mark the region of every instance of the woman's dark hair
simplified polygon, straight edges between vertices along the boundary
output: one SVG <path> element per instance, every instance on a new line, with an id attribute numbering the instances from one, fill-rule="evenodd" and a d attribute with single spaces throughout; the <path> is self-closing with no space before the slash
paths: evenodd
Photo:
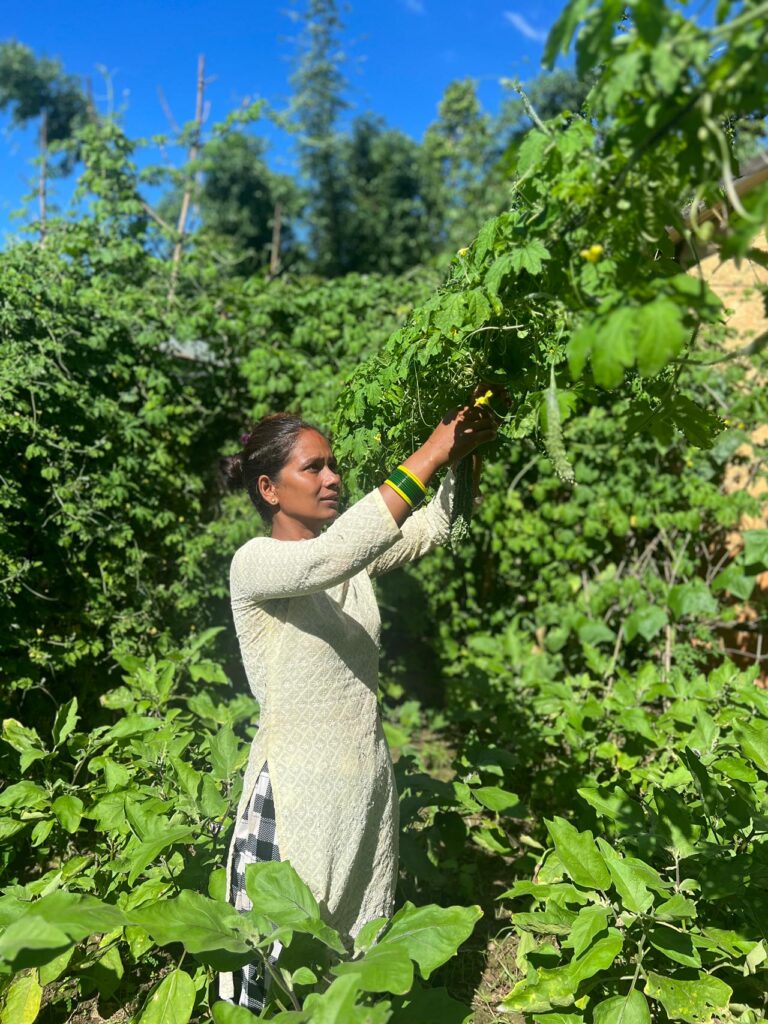
<path id="1" fill-rule="evenodd" d="M 290 458 L 299 434 L 303 430 L 309 429 L 325 436 L 320 429 L 297 415 L 285 412 L 277 412 L 263 417 L 246 433 L 241 436 L 242 450 L 235 455 L 223 457 L 219 461 L 220 469 L 227 489 L 236 490 L 244 487 L 265 523 L 269 523 L 275 510 L 260 494 L 257 485 L 260 475 L 266 475 L 275 481 Z"/>

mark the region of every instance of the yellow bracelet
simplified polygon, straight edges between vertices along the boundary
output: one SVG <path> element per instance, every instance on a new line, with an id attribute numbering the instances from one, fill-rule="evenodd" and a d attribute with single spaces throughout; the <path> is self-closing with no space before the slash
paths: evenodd
<path id="1" fill-rule="evenodd" d="M 402 464 L 400 464 L 397 468 L 403 472 L 412 480 L 416 483 L 421 490 L 423 494 L 427 494 L 427 488 L 419 478 L 415 474 Z"/>
<path id="2" fill-rule="evenodd" d="M 391 487 L 412 509 L 413 507 L 413 503 L 407 495 L 395 484 L 391 480 L 387 479 L 383 482 Z"/>

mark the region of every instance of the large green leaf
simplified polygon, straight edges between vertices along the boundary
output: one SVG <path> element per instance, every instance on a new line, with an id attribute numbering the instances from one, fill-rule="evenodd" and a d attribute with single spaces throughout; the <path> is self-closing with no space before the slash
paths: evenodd
<path id="1" fill-rule="evenodd" d="M 737 740 L 743 753 L 759 768 L 764 772 L 768 772 L 768 722 L 758 720 L 740 724 L 734 731 Z"/>
<path id="2" fill-rule="evenodd" d="M 762 529 L 758 530 L 747 530 L 743 532 L 744 548 L 744 561 L 747 566 L 757 566 L 763 569 L 768 568 L 768 529 Z"/>
<path id="3" fill-rule="evenodd" d="M 691 1024 L 707 1024 L 716 1016 L 721 1017 L 727 1014 L 732 990 L 727 984 L 718 978 L 700 971 L 697 980 L 680 980 L 662 976 L 650 970 L 645 989 L 646 995 L 660 1002 L 670 1019 L 687 1021 Z"/>
<path id="4" fill-rule="evenodd" d="M 443 907 L 428 905 L 416 907 L 407 900 L 392 919 L 390 927 L 374 949 L 388 949 L 396 945 L 405 950 L 410 958 L 418 964 L 422 976 L 426 979 L 439 967 L 455 954 L 459 946 L 469 938 L 477 921 L 483 915 L 479 906 L 463 907 L 459 906 Z"/>
<path id="5" fill-rule="evenodd" d="M 70 794 L 58 797 L 52 804 L 52 809 L 62 826 L 67 832 L 72 833 L 76 832 L 80 824 L 82 817 L 84 808 L 83 801 L 78 797 Z"/>
<path id="6" fill-rule="evenodd" d="M 629 643 L 639 635 L 648 642 L 664 628 L 668 621 L 666 613 L 662 608 L 656 605 L 646 605 L 637 609 L 628 616 L 624 624 L 625 637 Z"/>
<path id="7" fill-rule="evenodd" d="M 679 306 L 669 299 L 661 298 L 638 309 L 635 321 L 636 337 L 635 341 L 638 370 L 642 376 L 655 376 L 672 359 L 679 354 L 687 338 L 687 333 L 682 321 L 682 312 Z"/>
<path id="8" fill-rule="evenodd" d="M 595 937 L 607 929 L 609 909 L 600 905 L 590 905 L 582 908 L 579 912 L 567 937 L 562 944 L 565 948 L 573 948 L 575 958 L 579 957 L 590 945 Z"/>
<path id="9" fill-rule="evenodd" d="M 595 889 L 606 889 L 610 883 L 610 876 L 590 830 L 581 833 L 567 820 L 556 816 L 552 821 L 545 819 L 545 824 L 554 843 L 556 852 L 571 878 L 578 884 Z"/>
<path id="10" fill-rule="evenodd" d="M 608 935 L 596 941 L 583 956 L 562 967 L 537 969 L 533 976 L 518 982 L 500 1004 L 503 1010 L 517 1010 L 529 1013 L 545 1012 L 552 1009 L 569 1007 L 574 1004 L 579 984 L 611 966 L 623 947 L 623 938 L 616 929 L 610 929 Z"/>
<path id="11" fill-rule="evenodd" d="M 43 990 L 37 979 L 35 971 L 31 971 L 15 977 L 6 993 L 2 1010 L 0 1014 L 0 1024 L 32 1024 L 37 1019 L 42 999 Z"/>
<path id="12" fill-rule="evenodd" d="M 71 945 L 96 932 L 107 932 L 128 923 L 124 914 L 115 907 L 105 904 L 91 896 L 79 895 L 60 890 L 43 897 L 39 900 L 29 904 L 23 916 L 12 922 L 0 937 L 0 957 L 18 967 L 46 962 L 62 952 Z"/>
<path id="13" fill-rule="evenodd" d="M 246 867 L 246 889 L 255 913 L 274 922 L 276 926 L 289 928 L 311 934 L 339 953 L 344 953 L 344 946 L 338 934 L 322 920 L 317 902 L 308 887 L 300 878 L 288 861 L 255 863 Z"/>
<path id="14" fill-rule="evenodd" d="M 638 989 L 633 989 L 628 995 L 611 997 L 595 1005 L 593 1012 L 593 1024 L 650 1024 L 651 1019 L 648 1004 L 644 995 Z"/>
<path id="15" fill-rule="evenodd" d="M 247 915 L 241 915 L 231 904 L 214 900 L 195 892 L 183 891 L 177 898 L 159 901 L 130 913 L 131 920 L 146 930 L 159 946 L 179 942 L 192 954 L 221 950 L 237 953 L 247 952 L 258 937 L 254 930 L 247 925 Z"/>
<path id="16" fill-rule="evenodd" d="M 148 837 L 133 848 L 127 856 L 129 867 L 128 884 L 132 885 L 141 873 L 167 849 L 178 843 L 192 843 L 196 841 L 198 836 L 195 830 L 188 826 L 175 826 L 177 827 L 162 830 Z"/>
<path id="17" fill-rule="evenodd" d="M 196 991 L 192 978 L 184 971 L 176 969 L 166 975 L 150 996 L 138 1020 L 138 1024 L 188 1024 L 194 1007 Z"/>
<path id="18" fill-rule="evenodd" d="M 445 988 L 431 988 L 425 989 L 417 989 L 410 993 L 405 1007 L 397 1010 L 396 1015 L 393 1019 L 393 1024 L 470 1024 L 474 1015 L 471 1009 L 451 997 Z"/>
<path id="19" fill-rule="evenodd" d="M 674 585 L 670 588 L 667 600 L 668 606 L 677 619 L 694 615 L 702 615 L 711 616 L 717 612 L 717 601 L 712 595 L 708 586 L 703 580 L 695 579 L 688 582 Z"/>
<path id="20" fill-rule="evenodd" d="M 413 984 L 413 963 L 405 945 L 396 943 L 391 945 L 376 945 L 360 958 L 343 962 L 332 968 L 332 973 L 336 975 L 354 974 L 357 978 L 361 989 L 368 992 L 388 992 L 403 995 L 410 991 Z"/>

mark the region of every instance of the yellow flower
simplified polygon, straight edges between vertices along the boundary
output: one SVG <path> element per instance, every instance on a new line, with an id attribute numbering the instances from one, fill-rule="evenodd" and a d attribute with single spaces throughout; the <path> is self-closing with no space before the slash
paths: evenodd
<path id="1" fill-rule="evenodd" d="M 493 393 L 491 389 L 489 389 L 481 396 L 476 399 L 474 403 L 474 406 L 488 405 L 490 399 Z"/>
<path id="2" fill-rule="evenodd" d="M 591 263 L 596 263 L 601 257 L 604 251 L 603 245 L 598 244 L 593 244 L 588 248 L 582 249 L 579 254 L 582 258 Z"/>
<path id="3" fill-rule="evenodd" d="M 629 518 L 629 522 L 631 527 L 636 527 L 638 522 L 637 517 L 634 513 Z"/>
<path id="4" fill-rule="evenodd" d="M 463 247 L 465 248 L 460 248 L 458 251 L 458 255 L 461 257 L 465 257 L 469 251 L 469 247 Z"/>

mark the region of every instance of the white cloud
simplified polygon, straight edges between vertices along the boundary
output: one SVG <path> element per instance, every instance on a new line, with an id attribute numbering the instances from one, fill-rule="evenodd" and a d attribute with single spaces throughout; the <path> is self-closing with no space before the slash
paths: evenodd
<path id="1" fill-rule="evenodd" d="M 423 0 L 403 0 L 404 5 L 409 12 L 419 15 L 423 15 L 426 14 L 426 9 Z"/>
<path id="2" fill-rule="evenodd" d="M 504 18 L 521 34 L 526 38 L 534 41 L 542 43 L 546 40 L 547 36 L 546 32 L 535 28 L 521 15 L 515 12 L 509 11 L 504 11 Z"/>

